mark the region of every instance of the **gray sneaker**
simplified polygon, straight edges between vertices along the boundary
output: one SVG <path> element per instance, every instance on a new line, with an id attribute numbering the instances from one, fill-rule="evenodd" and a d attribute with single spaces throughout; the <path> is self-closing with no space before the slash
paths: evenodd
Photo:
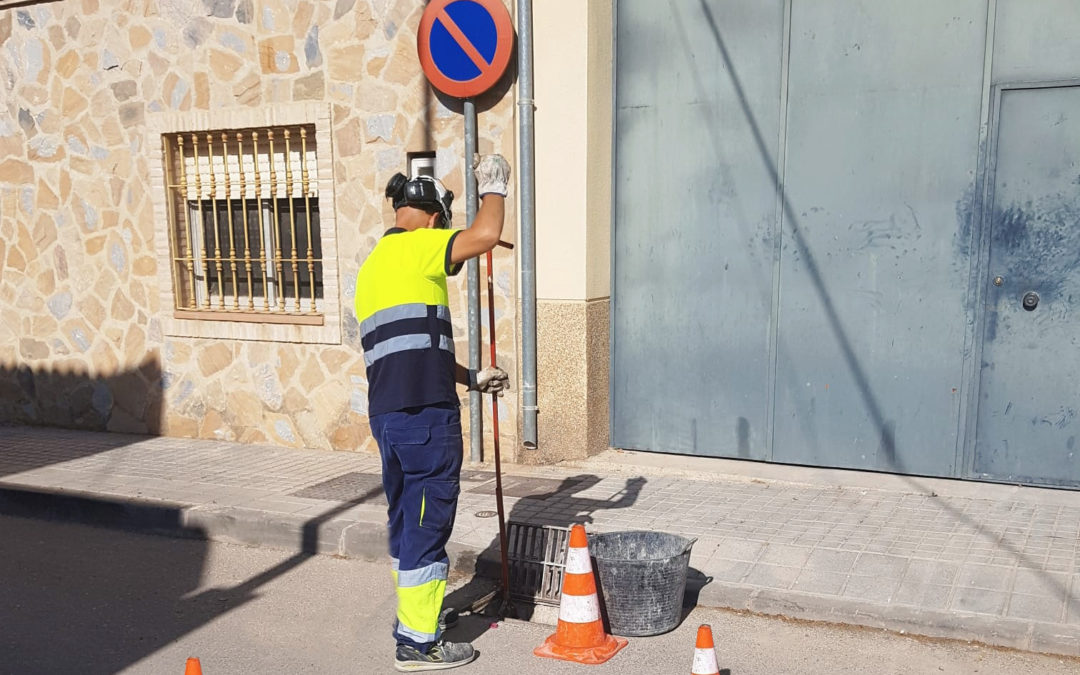
<path id="1" fill-rule="evenodd" d="M 413 672 L 443 670 L 465 665 L 476 659 L 477 654 L 471 644 L 440 641 L 432 646 L 425 655 L 409 645 L 397 645 L 394 667 L 399 672 Z"/>

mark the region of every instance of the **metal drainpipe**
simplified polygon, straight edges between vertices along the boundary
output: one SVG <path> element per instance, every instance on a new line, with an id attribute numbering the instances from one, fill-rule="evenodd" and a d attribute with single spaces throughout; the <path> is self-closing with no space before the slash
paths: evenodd
<path id="1" fill-rule="evenodd" d="M 481 353 L 479 259 L 475 257 L 467 260 L 468 324 L 468 335 L 469 351 L 468 368 L 478 371 L 481 367 Z M 478 147 L 476 107 L 472 98 L 464 100 L 465 148 L 466 226 L 471 228 L 478 209 L 478 199 L 473 166 L 473 155 Z M 475 463 L 483 461 L 483 415 L 481 394 L 477 391 L 469 391 L 470 433 L 470 460 Z"/>
<path id="2" fill-rule="evenodd" d="M 523 447 L 532 450 L 538 448 L 537 423 L 537 324 L 535 262 L 535 181 L 533 67 L 532 0 L 517 0 L 518 31 L 518 101 L 520 150 L 519 154 L 521 243 L 522 343 L 522 371 Z"/>

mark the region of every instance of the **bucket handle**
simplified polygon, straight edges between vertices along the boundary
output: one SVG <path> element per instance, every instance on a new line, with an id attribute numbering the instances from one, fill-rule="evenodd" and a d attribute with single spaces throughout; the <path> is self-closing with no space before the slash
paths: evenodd
<path id="1" fill-rule="evenodd" d="M 682 553 L 688 553 L 691 549 L 694 544 L 699 539 L 695 538 L 690 538 L 684 549 Z"/>

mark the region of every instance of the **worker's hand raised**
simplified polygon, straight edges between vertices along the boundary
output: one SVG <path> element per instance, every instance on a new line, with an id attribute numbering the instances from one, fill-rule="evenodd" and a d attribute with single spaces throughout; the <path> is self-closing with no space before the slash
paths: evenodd
<path id="1" fill-rule="evenodd" d="M 509 388 L 509 378 L 507 372 L 497 366 L 492 366 L 481 370 L 475 373 L 474 380 L 475 384 L 469 388 L 487 394 L 493 394 L 501 397 L 505 391 Z"/>
<path id="2" fill-rule="evenodd" d="M 510 175 L 510 167 L 505 158 L 498 154 L 492 154 L 481 156 L 478 154 L 474 156 L 474 172 L 478 185 L 478 195 L 482 197 L 488 194 L 495 194 L 505 197 L 508 191 L 508 183 Z"/>

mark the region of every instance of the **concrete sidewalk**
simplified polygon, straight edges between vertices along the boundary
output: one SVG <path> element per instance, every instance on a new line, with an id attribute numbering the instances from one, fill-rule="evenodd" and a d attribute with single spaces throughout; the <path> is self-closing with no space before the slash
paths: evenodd
<path id="1" fill-rule="evenodd" d="M 882 628 L 1057 654 L 1080 655 L 1080 494 L 1063 491 L 618 452 L 614 451 L 588 461 L 555 467 L 512 467 L 505 483 L 511 520 L 561 526 L 583 521 L 592 532 L 646 528 L 697 537 L 691 561 L 696 577 L 709 579 L 697 598 L 701 605 Z M 385 502 L 381 493 L 377 456 L 296 450 L 218 442 L 0 426 L 0 513 L 76 519 L 140 530 L 376 560 L 385 558 Z M 459 514 L 450 549 L 459 573 L 469 574 L 480 552 L 494 553 L 497 530 L 490 467 L 468 465 L 463 472 Z"/>

